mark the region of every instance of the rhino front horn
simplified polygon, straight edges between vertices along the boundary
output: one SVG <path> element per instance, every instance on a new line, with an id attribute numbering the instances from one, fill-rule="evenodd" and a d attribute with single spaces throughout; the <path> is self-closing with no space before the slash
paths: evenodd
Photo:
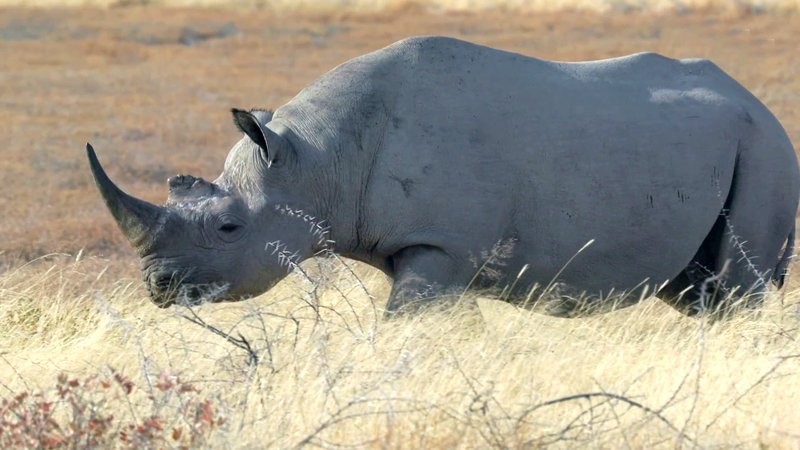
<path id="1" fill-rule="evenodd" d="M 122 232 L 133 246 L 142 254 L 147 253 L 147 248 L 152 242 L 157 225 L 161 220 L 163 213 L 163 208 L 128 195 L 116 186 L 107 175 L 100 164 L 92 146 L 87 143 L 86 149 L 91 170 L 96 184 L 107 206 Z"/>

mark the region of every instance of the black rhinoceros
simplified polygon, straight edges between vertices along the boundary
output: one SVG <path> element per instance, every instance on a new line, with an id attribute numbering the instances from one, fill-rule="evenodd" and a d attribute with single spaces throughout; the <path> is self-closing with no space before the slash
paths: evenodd
<path id="1" fill-rule="evenodd" d="M 96 182 L 119 226 L 141 256 L 144 278 L 155 302 L 166 307 L 181 298 L 188 302 L 238 300 L 264 293 L 301 261 L 326 249 L 377 267 L 394 279 L 387 312 L 477 286 L 505 289 L 504 299 L 523 300 L 534 286 L 562 286 L 559 292 L 582 293 L 593 302 L 620 291 L 638 299 L 647 289 L 688 314 L 714 306 L 714 298 L 760 297 L 770 280 L 780 285 L 792 250 L 800 181 L 795 151 L 779 122 L 752 94 L 710 61 L 701 59 L 674 60 L 651 52 L 598 61 L 570 63 L 546 61 L 444 37 L 414 37 L 344 63 L 319 78 L 274 112 L 233 110 L 234 122 L 245 135 L 229 152 L 222 175 L 212 182 L 184 174 L 170 178 L 167 204 L 159 207 L 125 194 L 108 179 L 90 146 L 87 153 Z M 711 281 L 717 296 L 708 296 Z"/>

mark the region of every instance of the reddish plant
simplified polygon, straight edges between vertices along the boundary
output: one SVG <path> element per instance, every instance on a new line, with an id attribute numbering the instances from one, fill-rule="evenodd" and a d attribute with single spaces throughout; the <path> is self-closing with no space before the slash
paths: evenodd
<path id="1" fill-rule="evenodd" d="M 164 371 L 153 385 L 155 391 L 147 396 L 151 403 L 153 413 L 140 420 L 131 408 L 130 416 L 119 419 L 111 412 L 125 410 L 118 407 L 121 400 L 132 406 L 131 397 L 137 388 L 127 376 L 112 370 L 109 376 L 92 375 L 82 379 L 70 378 L 65 374 L 59 375 L 54 388 L 43 392 L 22 392 L 11 397 L 0 400 L 0 447 L 71 448 L 92 448 L 96 447 L 149 448 L 171 447 L 186 448 L 207 444 L 211 433 L 225 423 L 223 417 L 218 414 L 212 400 L 200 397 L 199 392 L 193 385 L 182 381 L 179 376 Z"/>

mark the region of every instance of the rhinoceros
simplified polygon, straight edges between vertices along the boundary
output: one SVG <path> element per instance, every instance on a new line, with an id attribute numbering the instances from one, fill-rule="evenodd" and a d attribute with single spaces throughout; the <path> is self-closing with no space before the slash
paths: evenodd
<path id="1" fill-rule="evenodd" d="M 157 206 L 124 193 L 109 179 L 88 144 L 88 158 L 97 185 L 116 222 L 141 257 L 143 277 L 155 303 L 164 308 L 176 302 L 235 301 L 264 293 L 304 260 L 326 251 L 364 262 L 385 272 L 394 281 L 385 311 L 390 313 L 460 295 L 470 288 L 496 289 L 509 301 L 528 300 L 537 287 L 551 287 L 562 296 L 582 295 L 596 304 L 618 293 L 636 300 L 652 293 L 688 315 L 765 293 L 770 281 L 780 286 L 792 252 L 800 183 L 796 154 L 781 124 L 759 100 L 712 62 L 704 59 L 672 59 L 652 52 L 588 62 L 547 61 L 445 37 L 412 37 L 344 63 L 318 78 L 277 111 L 232 109 L 235 126 L 245 135 L 229 151 L 222 174 L 212 182 L 186 174 L 170 178 L 167 203 Z"/>

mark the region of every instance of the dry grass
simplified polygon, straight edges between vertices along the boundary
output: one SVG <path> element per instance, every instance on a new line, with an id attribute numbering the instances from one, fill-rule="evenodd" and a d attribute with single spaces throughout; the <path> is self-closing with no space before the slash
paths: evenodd
<path id="1" fill-rule="evenodd" d="M 390 322 L 377 320 L 387 292 L 386 279 L 362 266 L 356 270 L 375 299 L 369 297 L 347 271 L 334 271 L 320 293 L 322 308 L 316 308 L 307 281 L 293 277 L 262 298 L 239 304 L 205 306 L 194 310 L 203 321 L 230 334 L 232 341 L 186 320 L 189 310 L 157 310 L 145 298 L 130 249 L 119 235 L 93 187 L 83 153 L 84 142 L 92 140 L 113 177 L 124 187 L 151 200 L 163 199 L 165 177 L 180 171 L 212 178 L 218 173 L 228 148 L 237 138 L 227 113 L 229 107 L 279 106 L 317 75 L 343 61 L 411 34 L 446 34 L 549 59 L 580 61 L 652 49 L 676 57 L 702 56 L 713 59 L 763 100 L 777 114 L 795 143 L 800 142 L 800 61 L 797 54 L 798 14 L 755 14 L 717 9 L 692 14 L 472 13 L 442 14 L 409 5 L 392 11 L 363 14 L 328 12 L 309 16 L 265 9 L 227 10 L 139 8 L 49 10 L 0 9 L 0 175 L 0 330 L 0 399 L 11 399 L 13 391 L 52 391 L 62 370 L 72 378 L 107 373 L 109 366 L 131 377 L 136 386 L 131 395 L 106 399 L 120 424 L 134 422 L 155 413 L 179 415 L 183 404 L 154 394 L 150 387 L 165 373 L 179 373 L 226 417 L 224 425 L 209 432 L 201 445 L 236 448 L 351 445 L 370 448 L 497 447 L 742 447 L 796 448 L 800 440 L 798 402 L 800 398 L 800 293 L 796 276 L 785 295 L 772 297 L 759 317 L 742 317 L 714 324 L 685 318 L 655 300 L 621 311 L 584 319 L 558 319 L 522 312 L 492 301 Z M 81 257 L 54 256 L 24 264 L 49 252 L 79 253 Z"/>
<path id="2" fill-rule="evenodd" d="M 502 303 L 480 299 L 478 309 L 466 303 L 453 309 L 385 322 L 378 319 L 379 309 L 361 287 L 380 298 L 386 293 L 386 281 L 369 273 L 363 285 L 345 270 L 332 269 L 336 281 L 326 282 L 317 304 L 311 300 L 308 281 L 294 278 L 266 296 L 246 303 L 164 311 L 151 307 L 137 281 L 104 276 L 102 261 L 51 257 L 0 277 L 1 372 L 3 398 L 15 392 L 46 390 L 62 370 L 72 378 L 116 370 L 131 377 L 136 387 L 128 401 L 108 404 L 119 419 L 149 416 L 156 407 L 148 388 L 166 371 L 188 381 L 213 403 L 224 424 L 208 436 L 207 446 L 240 448 L 313 446 L 375 448 L 494 448 L 546 446 L 617 448 L 733 447 L 790 448 L 800 440 L 797 400 L 800 371 L 800 291 L 771 299 L 760 315 L 713 323 L 683 317 L 655 300 L 624 310 L 583 319 L 556 319 L 517 310 Z M 197 317 L 250 347 L 253 355 L 216 334 L 183 318 Z M 160 404 L 161 414 L 169 417 L 181 406 Z"/>

